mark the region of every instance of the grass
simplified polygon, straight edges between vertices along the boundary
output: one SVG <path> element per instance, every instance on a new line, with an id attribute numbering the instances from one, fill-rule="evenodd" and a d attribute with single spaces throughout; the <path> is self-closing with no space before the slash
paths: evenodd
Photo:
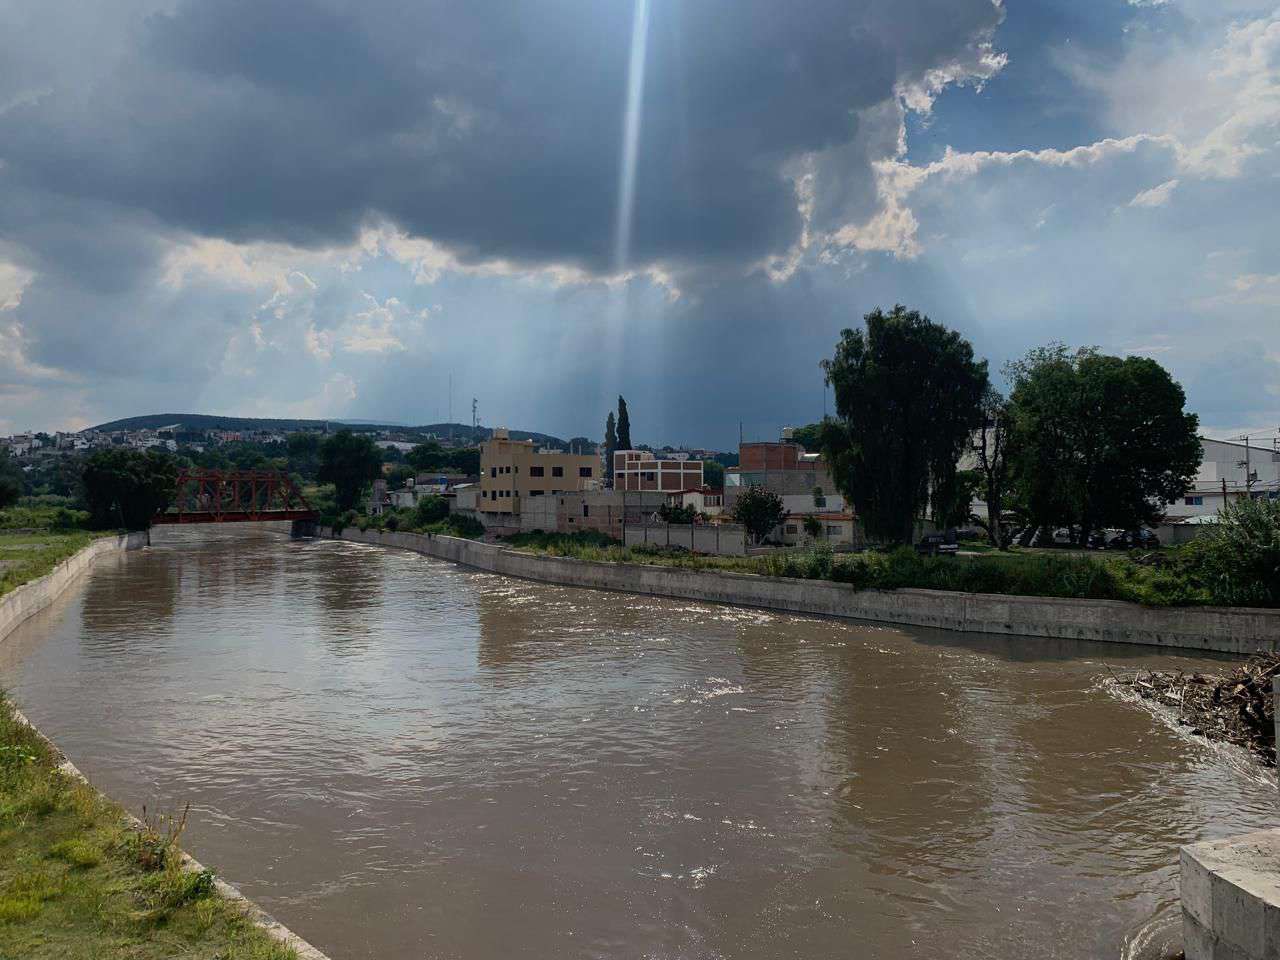
<path id="1" fill-rule="evenodd" d="M 827 545 L 751 557 L 716 557 L 650 547 L 625 547 L 603 533 L 585 531 L 572 534 L 524 533 L 505 539 L 510 547 L 534 553 L 606 562 L 644 563 L 701 570 L 716 570 L 801 579 L 824 579 L 847 583 L 858 589 L 891 589 L 914 588 L 1011 595 L 1124 600 L 1154 606 L 1185 606 L 1211 603 L 1214 598 L 1195 574 L 1189 552 L 1174 548 L 1163 552 L 1161 565 L 1145 565 L 1126 555 L 1091 556 L 1077 553 L 980 551 L 972 557 L 923 557 L 910 549 L 835 555 Z"/>
<path id="2" fill-rule="evenodd" d="M 160 960 L 291 960 L 295 954 L 248 921 L 240 906 L 215 894 L 212 875 L 182 870 L 179 842 L 187 816 L 147 817 L 147 828 L 140 832 L 129 825 L 123 810 L 90 787 L 61 773 L 46 743 L 15 717 L 9 700 L 0 695 L 0 959 L 25 958 L 32 960 Z"/>

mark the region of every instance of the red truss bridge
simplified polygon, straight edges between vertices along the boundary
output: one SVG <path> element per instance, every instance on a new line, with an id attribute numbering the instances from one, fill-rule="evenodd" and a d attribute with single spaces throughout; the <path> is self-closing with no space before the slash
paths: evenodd
<path id="1" fill-rule="evenodd" d="M 287 475 L 280 472 L 259 470 L 235 471 L 193 469 L 178 471 L 176 492 L 170 507 L 153 518 L 154 524 L 182 524 L 298 520 L 317 520 L 318 515 Z"/>

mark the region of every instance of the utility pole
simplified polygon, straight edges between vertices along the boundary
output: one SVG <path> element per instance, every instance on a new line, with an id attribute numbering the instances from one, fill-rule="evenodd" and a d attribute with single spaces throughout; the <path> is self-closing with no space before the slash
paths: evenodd
<path id="1" fill-rule="evenodd" d="M 476 439 L 476 433 L 478 426 L 477 399 L 473 397 L 472 404 L 472 442 L 474 443 Z"/>

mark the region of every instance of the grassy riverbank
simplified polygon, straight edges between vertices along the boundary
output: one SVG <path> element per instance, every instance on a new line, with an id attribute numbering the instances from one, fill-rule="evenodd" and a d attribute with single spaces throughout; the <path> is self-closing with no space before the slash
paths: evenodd
<path id="1" fill-rule="evenodd" d="M 1089 555 L 1041 552 L 996 552 L 968 557 L 924 557 L 907 548 L 886 552 L 835 554 L 826 545 L 753 557 L 715 557 L 649 547 L 627 547 L 601 533 L 582 532 L 573 534 L 526 533 L 507 538 L 509 546 L 529 552 L 597 561 L 643 563 L 702 570 L 718 570 L 788 578 L 830 580 L 850 584 L 859 589 L 891 589 L 914 588 L 1023 596 L 1118 600 L 1158 606 L 1232 605 L 1249 579 L 1268 580 L 1268 566 L 1258 573 L 1239 563 L 1230 578 L 1217 574 L 1203 544 L 1193 544 L 1152 555 Z M 1244 594 L 1244 603 L 1261 606 L 1274 605 L 1265 583 L 1261 589 Z"/>
<path id="2" fill-rule="evenodd" d="M 22 584 L 47 574 L 58 564 L 89 544 L 94 537 L 106 534 L 90 532 L 81 528 L 82 516 L 76 512 L 45 507 L 12 507 L 0 512 L 0 596 Z"/>
<path id="3" fill-rule="evenodd" d="M 0 696 L 0 958 L 67 960 L 190 958 L 229 960 L 287 960 L 295 955 L 250 923 L 238 906 L 214 893 L 211 875 L 181 871 L 180 825 L 168 820 L 153 824 L 150 831 L 140 832 L 130 827 L 123 810 L 87 785 L 60 772 L 48 744 L 15 717 L 10 702 Z"/>
<path id="4" fill-rule="evenodd" d="M 48 744 L 17 718 L 9 701 L 0 693 L 0 960 L 101 960 L 105 958 L 203 960 L 287 960 L 296 956 L 249 921 L 239 906 L 215 894 L 211 875 L 181 870 L 180 823 L 161 818 L 142 831 L 135 829 L 121 808 L 78 779 L 63 774 Z M 0 512 L 0 594 L 41 576 L 103 534 L 77 528 L 82 518 L 67 510 L 19 507 Z"/>

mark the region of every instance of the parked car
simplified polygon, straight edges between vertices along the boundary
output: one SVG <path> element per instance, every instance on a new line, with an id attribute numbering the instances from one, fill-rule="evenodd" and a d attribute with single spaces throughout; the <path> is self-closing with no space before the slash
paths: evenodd
<path id="1" fill-rule="evenodd" d="M 955 555 L 959 548 L 958 539 L 954 530 L 950 530 L 943 533 L 932 533 L 924 535 L 916 545 L 917 552 L 925 556 Z"/>
<path id="2" fill-rule="evenodd" d="M 1153 531 L 1146 529 L 1122 532 L 1111 539 L 1107 545 L 1109 549 L 1155 549 L 1160 547 L 1160 541 L 1158 537 Z"/>

